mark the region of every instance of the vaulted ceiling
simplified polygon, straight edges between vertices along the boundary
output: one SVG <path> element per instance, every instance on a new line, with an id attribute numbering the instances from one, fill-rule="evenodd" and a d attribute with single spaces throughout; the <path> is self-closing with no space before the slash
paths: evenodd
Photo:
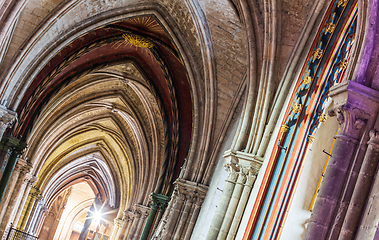
<path id="1" fill-rule="evenodd" d="M 14 7 L 15 20 L 6 23 L 5 30 L 0 34 L 7 43 L 0 51 L 0 75 L 2 79 L 0 97 L 4 105 L 18 113 L 19 119 L 10 134 L 28 143 L 28 148 L 24 154 L 33 165 L 33 174 L 39 175 L 36 185 L 51 200 L 66 187 L 81 181 L 87 181 L 94 191 L 106 195 L 111 205 L 124 210 L 136 203 L 147 204 L 149 194 L 154 191 L 167 195 L 172 189 L 172 182 L 181 174 L 182 178 L 209 186 L 220 147 L 238 106 L 242 106 L 242 98 L 246 94 L 245 107 L 246 111 L 242 113 L 242 119 L 250 118 L 246 123 L 242 120 L 236 139 L 243 139 L 236 142 L 232 148 L 257 153 L 259 141 L 250 145 L 245 136 L 256 136 L 263 133 L 270 107 L 275 101 L 275 88 L 287 73 L 285 67 L 301 35 L 301 30 L 308 18 L 307 13 L 299 10 L 311 5 L 311 1 L 284 2 L 279 10 L 260 1 L 206 1 L 174 0 L 86 1 L 32 0 L 20 3 Z M 254 108 L 261 121 L 255 128 L 252 122 L 254 104 L 265 106 Z M 288 24 L 276 26 L 277 18 Z M 270 19 L 263 18 L 269 12 L 273 12 Z"/>

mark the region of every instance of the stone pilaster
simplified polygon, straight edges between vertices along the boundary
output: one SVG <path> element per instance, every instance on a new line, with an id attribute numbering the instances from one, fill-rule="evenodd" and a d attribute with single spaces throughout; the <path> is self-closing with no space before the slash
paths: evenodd
<path id="1" fill-rule="evenodd" d="M 139 239 L 142 233 L 143 227 L 148 216 L 150 211 L 149 207 L 138 204 L 135 204 L 133 208 L 132 213 L 133 219 L 130 228 L 127 235 L 127 239 L 130 240 Z"/>
<path id="2" fill-rule="evenodd" d="M 49 210 L 44 201 L 40 201 L 38 210 L 37 214 L 38 213 L 34 219 L 32 227 L 33 235 L 38 236 L 39 236 L 44 222 L 49 212 Z"/>
<path id="3" fill-rule="evenodd" d="M 205 197 L 208 188 L 203 185 L 182 179 L 177 179 L 175 183 L 175 188 L 167 208 L 152 237 L 152 239 L 189 239 L 192 233 L 194 225 L 197 219 L 201 205 Z"/>
<path id="4" fill-rule="evenodd" d="M 123 226 L 124 224 L 124 220 L 119 218 L 115 218 L 114 221 L 114 226 L 113 231 L 111 235 L 111 240 L 114 240 L 119 239 L 120 235 L 121 235 Z"/>
<path id="5" fill-rule="evenodd" d="M 229 238 L 235 235 L 248 199 L 252 186 L 255 181 L 256 176 L 262 164 L 262 159 L 256 156 L 238 151 L 230 150 L 225 152 L 224 157 L 227 161 L 226 168 L 225 168 L 228 173 L 228 176 L 226 180 L 222 194 L 218 203 L 217 208 L 207 235 L 207 240 L 225 240 L 228 236 L 231 229 L 234 232 Z"/>
<path id="6" fill-rule="evenodd" d="M 40 190 L 33 187 L 32 187 L 29 194 L 26 204 L 25 212 L 21 218 L 19 222 L 18 228 L 24 231 L 26 230 L 29 233 L 30 228 L 32 220 L 32 219 L 36 217 L 35 214 L 37 208 L 42 200 L 42 196 L 40 194 Z"/>
<path id="7" fill-rule="evenodd" d="M 330 116 L 336 116 L 338 122 L 340 127 L 336 136 L 331 158 L 329 160 L 326 168 L 325 175 L 306 230 L 304 239 L 310 240 L 323 239 L 334 239 L 338 238 L 348 207 L 349 197 L 344 195 L 345 190 L 354 186 L 355 182 L 350 182 L 349 178 L 353 165 L 361 138 L 368 129 L 373 125 L 378 107 L 378 97 L 377 92 L 373 90 L 354 82 L 346 82 L 333 87 L 330 91 L 329 96 L 334 100 L 334 109 L 328 112 Z"/>
<path id="8" fill-rule="evenodd" d="M 12 142 L 12 146 L 8 151 L 10 153 L 7 163 L 3 165 L 5 165 L 4 173 L 2 175 L 0 182 L 0 201 L 2 200 L 8 186 L 9 181 L 11 178 L 18 159 L 22 152 L 25 148 L 26 147 L 26 143 L 22 142 L 19 140 L 15 138 L 7 136 L 7 138 L 11 140 Z M 4 160 L 0 158 L 0 162 Z"/>
<path id="9" fill-rule="evenodd" d="M 376 233 L 378 228 L 376 223 L 379 221 L 379 216 L 377 213 L 377 209 L 379 209 L 379 203 L 378 199 L 379 179 L 377 168 L 379 157 L 379 132 L 373 129 L 370 133 L 370 138 L 362 169 L 360 172 L 359 177 L 351 203 L 349 206 L 349 210 L 346 217 L 346 221 L 343 226 L 341 233 L 341 239 L 353 239 L 354 235 L 358 239 L 374 239 Z M 366 206 L 362 219 L 360 218 L 365 204 Z M 358 229 L 359 221 L 361 221 L 359 228 Z M 350 231 L 354 229 L 356 232 Z M 375 178 L 372 177 L 376 174 Z"/>
<path id="10" fill-rule="evenodd" d="M 142 233 L 143 227 L 148 216 L 150 211 L 150 209 L 149 207 L 138 204 L 136 204 L 135 207 L 134 211 L 139 213 L 135 215 L 138 216 L 138 222 L 136 226 L 136 228 L 133 239 L 139 239 Z"/>
<path id="11" fill-rule="evenodd" d="M 227 210 L 222 223 L 220 231 L 218 235 L 217 239 L 226 239 L 228 232 L 234 216 L 235 212 L 239 202 L 240 197 L 242 193 L 244 184 L 245 184 L 247 178 L 242 168 L 241 167 L 239 173 L 238 171 L 238 176 L 236 184 L 233 192 L 228 207 L 227 205 Z"/>
<path id="12" fill-rule="evenodd" d="M 221 226 L 229 204 L 230 200 L 232 196 L 233 192 L 239 173 L 240 169 L 238 165 L 237 164 L 237 160 L 233 159 L 233 161 L 229 163 L 225 164 L 225 169 L 228 173 L 228 175 L 225 183 L 224 188 L 217 206 L 216 212 L 215 213 L 209 230 L 207 236 L 206 240 L 213 240 L 217 239 Z"/>
<path id="13" fill-rule="evenodd" d="M 242 217 L 244 211 L 249 197 L 252 189 L 253 184 L 254 184 L 259 171 L 258 169 L 251 167 L 247 167 L 249 168 L 243 168 L 243 170 L 246 176 L 246 180 L 243 189 L 241 196 L 239 200 L 237 208 L 235 213 L 229 230 L 227 234 L 227 238 L 225 239 L 231 240 L 235 239 L 239 224 L 240 224 Z"/>
<path id="14" fill-rule="evenodd" d="M 132 212 L 130 211 L 125 211 L 123 212 L 122 223 L 122 228 L 119 235 L 117 239 L 120 240 L 125 240 L 129 232 L 131 224 L 132 224 L 133 219 Z"/>
<path id="15" fill-rule="evenodd" d="M 18 224 L 22 213 L 25 208 L 24 207 L 31 189 L 32 185 L 37 181 L 37 177 L 34 176 L 30 174 L 27 174 L 24 180 L 25 187 L 23 193 L 20 203 L 13 221 L 15 227 L 20 225 Z"/>
<path id="16" fill-rule="evenodd" d="M 152 227 L 155 219 L 156 219 L 156 216 L 158 209 L 165 209 L 170 198 L 164 195 L 159 194 L 155 193 L 152 193 L 150 197 L 151 197 L 151 209 L 147 220 L 145 226 L 140 240 L 147 240 Z M 158 222 L 160 219 L 160 217 L 158 216 L 159 217 Z"/>
<path id="17" fill-rule="evenodd" d="M 0 179 L 2 178 L 3 174 L 8 163 L 10 157 L 14 149 L 19 143 L 20 141 L 17 139 L 13 137 L 7 135 L 3 135 L 1 139 L 0 146 Z"/>
<path id="18" fill-rule="evenodd" d="M 24 181 L 25 175 L 29 172 L 32 167 L 33 166 L 29 163 L 21 159 L 19 159 L 15 168 L 12 174 L 13 175 L 18 176 L 15 178 L 17 178 L 16 182 L 13 188 L 8 188 L 11 194 L 11 196 L 8 203 L 5 207 L 5 212 L 2 218 L 0 225 L 0 235 L 1 237 L 4 233 L 9 224 L 10 224 L 9 221 L 15 208 L 15 204 L 19 196 L 22 185 Z"/>

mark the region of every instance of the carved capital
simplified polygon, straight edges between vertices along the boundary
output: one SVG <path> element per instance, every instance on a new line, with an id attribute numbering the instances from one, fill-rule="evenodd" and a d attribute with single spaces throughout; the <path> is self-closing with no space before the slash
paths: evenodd
<path id="1" fill-rule="evenodd" d="M 161 210 L 166 208 L 167 205 L 170 200 L 170 197 L 160 194 L 152 193 L 150 197 L 151 197 L 152 205 L 153 206 L 159 207 Z"/>
<path id="2" fill-rule="evenodd" d="M 130 222 L 133 220 L 134 216 L 134 215 L 133 211 L 129 210 L 125 210 L 123 213 L 123 221 Z"/>
<path id="3" fill-rule="evenodd" d="M 37 177 L 31 174 L 27 173 L 24 180 L 25 183 L 29 185 L 28 186 L 32 187 L 31 186 L 39 179 Z"/>
<path id="4" fill-rule="evenodd" d="M 0 131 L 4 132 L 6 128 L 13 125 L 17 118 L 17 113 L 13 111 L 8 109 L 2 105 L 0 105 Z"/>
<path id="5" fill-rule="evenodd" d="M 25 175 L 30 172 L 31 169 L 33 165 L 29 162 L 21 158 L 19 158 L 16 164 L 15 169 L 15 170 L 20 172 L 20 175 Z"/>
<path id="6" fill-rule="evenodd" d="M 338 133 L 338 135 L 350 138 L 357 141 L 360 137 L 361 133 L 365 126 L 370 116 L 370 114 L 354 106 L 348 104 L 344 104 L 337 109 L 331 109 L 328 113 L 331 117 L 336 116 L 340 126 Z"/>
<path id="7" fill-rule="evenodd" d="M 240 168 L 250 168 L 259 170 L 263 162 L 263 161 L 262 157 L 249 153 L 233 150 L 229 150 L 224 153 L 223 157 L 226 159 L 228 164 L 235 164 L 227 167 L 233 167 L 237 171 L 241 171 Z"/>
<path id="8" fill-rule="evenodd" d="M 184 200 L 189 201 L 195 203 L 199 203 L 203 201 L 205 197 L 208 187 L 204 185 L 182 179 L 177 179 L 175 182 L 175 189 L 178 195 L 179 193 L 182 198 L 184 202 Z"/>
<path id="9" fill-rule="evenodd" d="M 150 208 L 149 207 L 138 204 L 135 204 L 133 208 L 133 213 L 135 218 L 144 218 L 148 216 L 150 211 Z"/>
<path id="10" fill-rule="evenodd" d="M 259 169 L 255 168 L 255 166 L 253 165 L 243 169 L 244 173 L 245 171 L 246 177 L 245 185 L 250 186 L 252 186 L 254 183 L 259 172 Z"/>
<path id="11" fill-rule="evenodd" d="M 118 226 L 116 227 L 121 228 L 123 226 L 124 222 L 123 220 L 119 218 L 115 218 L 114 221 L 115 226 Z"/>
<path id="12" fill-rule="evenodd" d="M 240 184 L 245 184 L 245 183 L 247 179 L 247 177 L 245 173 L 244 174 L 244 170 L 243 172 L 241 167 L 240 171 L 241 170 L 238 174 L 237 183 Z"/>
<path id="13" fill-rule="evenodd" d="M 227 181 L 235 182 L 237 180 L 239 169 L 240 171 L 240 167 L 236 164 L 234 163 L 228 163 L 224 165 L 226 171 L 228 172 Z"/>

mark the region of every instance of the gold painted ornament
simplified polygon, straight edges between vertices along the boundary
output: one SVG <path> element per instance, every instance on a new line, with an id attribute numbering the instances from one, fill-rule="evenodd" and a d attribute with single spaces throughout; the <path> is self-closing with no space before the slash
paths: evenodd
<path id="1" fill-rule="evenodd" d="M 143 48 L 152 48 L 154 45 L 151 41 L 146 38 L 134 34 L 128 33 L 126 33 L 121 36 L 125 39 L 124 40 L 135 46 Z"/>

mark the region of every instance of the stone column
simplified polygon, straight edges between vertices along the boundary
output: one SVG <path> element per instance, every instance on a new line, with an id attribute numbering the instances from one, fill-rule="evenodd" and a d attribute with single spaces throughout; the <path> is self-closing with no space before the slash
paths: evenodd
<path id="1" fill-rule="evenodd" d="M 135 209 L 134 208 L 132 212 L 133 218 L 131 224 L 130 229 L 127 234 L 127 238 L 125 239 L 129 240 L 133 240 L 133 238 L 137 229 L 137 228 L 139 221 L 141 213 Z"/>
<path id="2" fill-rule="evenodd" d="M 143 228 L 144 226 L 150 211 L 150 208 L 146 206 L 141 205 L 137 206 L 139 207 L 140 214 L 140 218 L 138 222 L 137 228 L 135 232 L 134 239 L 140 239 L 140 237 L 142 234 Z"/>
<path id="3" fill-rule="evenodd" d="M 151 209 L 145 226 L 140 240 L 147 240 L 150 232 L 151 232 L 154 221 L 156 217 L 156 214 L 159 208 L 165 207 L 170 198 L 164 195 L 159 194 L 155 193 L 152 193 L 151 196 Z"/>
<path id="4" fill-rule="evenodd" d="M 177 179 L 175 182 L 175 188 L 170 202 L 158 226 L 152 235 L 152 239 L 189 239 L 192 233 L 193 228 L 198 216 L 200 208 L 208 188 L 204 185 L 181 179 Z"/>
<path id="5" fill-rule="evenodd" d="M 25 204 L 30 192 L 30 190 L 33 184 L 36 182 L 37 179 L 38 178 L 32 175 L 28 174 L 25 180 L 26 181 L 25 183 L 26 185 L 24 190 L 23 195 L 20 202 L 19 207 L 15 216 L 13 223 L 16 225 L 13 225 L 19 227 L 19 222 L 21 215 L 25 208 Z"/>
<path id="6" fill-rule="evenodd" d="M 368 146 L 359 174 L 354 190 L 345 219 L 340 234 L 339 239 L 353 239 L 361 217 L 362 211 L 368 197 L 372 184 L 374 175 L 377 168 L 378 163 L 379 159 L 379 132 L 376 130 L 372 130 L 369 135 L 370 139 L 368 143 Z M 360 239 L 373 239 L 368 236 L 375 234 L 375 230 L 373 233 L 367 235 L 363 238 L 357 238 Z M 366 233 L 370 232 L 366 230 Z"/>
<path id="7" fill-rule="evenodd" d="M 16 183 L 19 173 L 19 171 L 14 171 L 12 175 L 11 176 L 10 182 L 4 194 L 4 197 L 0 204 L 0 219 L 2 219 L 7 209 L 7 207 L 11 198 L 12 192 Z"/>
<path id="8" fill-rule="evenodd" d="M 222 240 L 226 239 L 226 238 L 238 205 L 243 189 L 245 183 L 247 178 L 245 174 L 242 170 L 242 168 L 239 169 L 241 170 L 238 174 L 238 178 L 229 204 L 219 233 L 217 238 L 218 240 Z"/>
<path id="9" fill-rule="evenodd" d="M 166 226 L 169 219 L 169 216 L 174 205 L 175 200 L 176 196 L 176 191 L 174 188 L 174 191 L 171 197 L 171 198 L 170 202 L 169 202 L 166 210 L 162 216 L 162 218 L 155 224 L 154 229 L 152 236 L 154 236 L 151 238 L 155 240 L 157 239 L 161 239 L 162 237 L 163 232 L 166 231 Z"/>
<path id="10" fill-rule="evenodd" d="M 337 134 L 330 160 L 329 160 L 326 168 L 325 175 L 306 230 L 304 239 L 311 240 L 326 239 L 332 230 L 335 233 L 339 233 L 337 227 L 333 230 L 334 226 L 340 225 L 344 218 L 338 215 L 346 213 L 341 211 L 337 212 L 342 201 L 347 201 L 350 199 L 341 199 L 342 192 L 344 191 L 346 183 L 354 161 L 358 144 L 365 129 L 368 121 L 371 124 L 370 114 L 376 107 L 370 103 L 370 97 L 366 95 L 368 93 L 364 86 L 360 86 L 356 83 L 351 82 L 338 85 L 331 89 L 330 96 L 333 99 L 335 106 L 334 110 L 329 111 L 329 115 L 336 116 L 340 126 Z M 338 237 L 338 235 L 331 238 Z"/>
<path id="11" fill-rule="evenodd" d="M 45 205 L 44 201 L 41 201 L 40 207 L 38 213 L 35 218 L 32 227 L 33 235 L 38 236 L 39 236 L 40 233 L 44 222 L 49 212 L 49 210 L 47 206 Z"/>
<path id="12" fill-rule="evenodd" d="M 180 240 L 182 239 L 182 235 L 184 228 L 187 223 L 188 216 L 190 215 L 190 210 L 191 210 L 194 197 L 193 193 L 191 193 L 184 195 L 185 197 L 185 199 L 181 213 L 181 216 L 177 225 L 175 233 L 173 239 L 176 240 Z"/>
<path id="13" fill-rule="evenodd" d="M 10 136 L 6 136 L 8 142 L 7 145 L 8 149 L 8 153 L 4 155 L 2 154 L 1 153 L 0 159 L 1 171 L 3 171 L 1 176 L 0 185 L 0 201 L 2 200 L 11 177 L 17 162 L 17 160 L 19 156 L 26 146 L 26 143 L 22 142 L 19 140 L 15 138 Z M 4 146 L 2 143 L 3 152 L 5 151 Z"/>
<path id="14" fill-rule="evenodd" d="M 251 168 L 249 168 L 247 174 L 247 179 L 243 189 L 237 209 L 234 215 L 233 220 L 226 239 L 229 240 L 234 240 L 244 211 L 253 185 L 256 179 L 258 172 L 258 170 Z"/>
<path id="15" fill-rule="evenodd" d="M 221 227 L 227 209 L 235 186 L 238 175 L 239 167 L 234 163 L 232 162 L 225 165 L 225 169 L 228 173 L 228 175 L 225 183 L 224 188 L 219 201 L 217 207 L 215 214 L 212 220 L 211 225 L 206 238 L 208 240 L 216 240 Z"/>
<path id="16" fill-rule="evenodd" d="M 174 190 L 173 205 L 172 209 L 168 210 L 171 212 L 167 215 L 168 219 L 165 230 L 163 235 L 163 239 L 171 239 L 171 236 L 175 233 L 174 230 L 180 214 L 182 210 L 183 202 L 184 204 L 185 197 L 184 193 L 180 192 L 178 189 Z"/>
<path id="17" fill-rule="evenodd" d="M 19 141 L 19 140 L 13 137 L 9 136 L 5 134 L 2 138 L 0 144 L 0 180 L 2 177 L 10 157 L 12 153 L 14 147 L 18 145 Z"/>
<path id="18" fill-rule="evenodd" d="M 149 207 L 138 204 L 135 204 L 133 208 L 133 214 L 134 218 L 132 223 L 130 227 L 130 230 L 128 234 L 127 239 L 130 240 L 139 239 L 139 238 L 142 233 L 143 227 L 147 217 L 149 215 L 150 209 Z"/>
<path id="19" fill-rule="evenodd" d="M 197 220 L 200 210 L 205 198 L 205 192 L 204 195 L 197 195 L 194 200 L 192 213 L 188 223 L 187 222 L 188 226 L 184 235 L 184 236 L 183 240 L 189 240 L 191 236 Z"/>
<path id="20" fill-rule="evenodd" d="M 171 203 L 170 200 L 170 198 L 168 198 L 167 201 L 161 202 L 159 207 L 159 211 L 154 223 L 153 227 L 151 231 L 151 237 L 154 234 L 158 226 L 162 219 L 162 218 L 167 206 Z M 167 221 L 165 221 L 164 223 L 165 225 Z"/>
<path id="21" fill-rule="evenodd" d="M 111 238 L 109 239 L 114 240 L 119 239 L 119 237 L 121 233 L 124 221 L 123 220 L 123 219 L 116 218 L 115 220 L 114 218 L 114 226 L 111 236 Z"/>
<path id="22" fill-rule="evenodd" d="M 40 202 L 42 201 L 42 197 L 39 190 L 33 187 L 32 187 L 29 194 L 27 202 L 27 206 L 21 220 L 20 221 L 19 226 L 18 228 L 31 234 L 30 230 L 31 228 L 31 224 L 33 220 L 36 216 L 35 216 L 37 208 L 39 208 Z"/>
<path id="23" fill-rule="evenodd" d="M 13 189 L 9 189 L 12 193 L 3 217 L 0 224 L 0 236 L 3 236 L 4 233 L 7 227 L 8 227 L 9 221 L 14 210 L 16 201 L 17 201 L 25 176 L 25 174 L 29 172 L 32 166 L 31 164 L 27 162 L 20 159 L 17 163 L 15 170 L 14 169 L 13 174 L 18 175 L 16 182 Z"/>
<path id="24" fill-rule="evenodd" d="M 120 240 L 126 240 L 126 238 L 129 232 L 133 219 L 132 212 L 130 211 L 124 211 L 122 221 L 123 219 L 123 224 L 121 232 L 118 238 Z"/>
<path id="25" fill-rule="evenodd" d="M 133 212 L 128 210 L 129 211 L 125 211 L 124 210 L 122 219 L 124 222 L 124 224 L 122 228 L 122 233 L 119 237 L 120 240 L 126 240 L 126 238 L 127 238 L 131 227 L 133 222 Z"/>

